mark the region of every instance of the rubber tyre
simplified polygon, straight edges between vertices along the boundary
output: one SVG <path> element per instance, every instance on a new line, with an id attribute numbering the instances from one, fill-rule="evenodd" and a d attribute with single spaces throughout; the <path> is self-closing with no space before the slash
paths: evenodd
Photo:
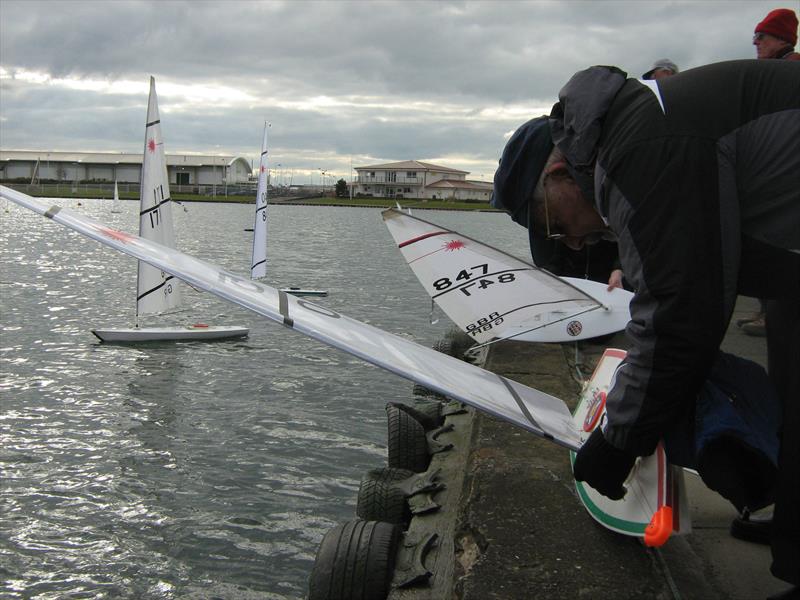
<path id="1" fill-rule="evenodd" d="M 400 533 L 397 525 L 382 522 L 355 520 L 338 525 L 326 533 L 317 552 L 315 563 L 309 578 L 309 600 L 386 600 L 393 575 L 395 557 Z"/>
<path id="2" fill-rule="evenodd" d="M 434 343 L 433 349 L 441 353 L 451 356 L 455 356 L 455 345 L 453 341 L 449 339 L 441 339 Z"/>
<path id="3" fill-rule="evenodd" d="M 407 469 L 416 472 L 424 472 L 428 467 L 430 461 L 424 427 L 410 415 L 396 406 L 389 405 L 386 407 L 388 432 L 388 464 L 389 468 Z"/>
<path id="4" fill-rule="evenodd" d="M 412 395 L 416 396 L 424 397 L 443 401 L 447 400 L 445 396 L 435 391 L 431 390 L 424 386 L 420 384 L 414 384 L 412 391 Z"/>
<path id="5" fill-rule="evenodd" d="M 420 413 L 434 425 L 434 428 L 441 426 L 444 422 L 444 418 L 442 415 L 442 402 L 435 399 L 427 398 L 415 398 L 412 408 Z"/>
<path id="6" fill-rule="evenodd" d="M 411 513 L 404 494 L 395 484 L 414 475 L 412 471 L 405 469 L 386 468 L 368 471 L 362 478 L 358 494 L 356 513 L 358 517 L 368 521 L 372 520 L 404 525 L 409 525 L 411 518 Z"/>

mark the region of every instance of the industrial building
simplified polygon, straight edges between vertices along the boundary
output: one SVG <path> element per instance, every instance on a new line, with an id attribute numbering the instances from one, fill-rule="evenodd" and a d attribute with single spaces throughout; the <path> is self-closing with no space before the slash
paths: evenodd
<path id="1" fill-rule="evenodd" d="M 12 151 L 0 150 L 0 180 L 6 182 L 32 183 L 37 182 L 94 183 L 140 183 L 142 153 L 29 151 Z M 200 186 L 247 183 L 251 173 L 251 165 L 245 158 L 224 155 L 166 154 L 169 183 L 179 186 Z"/>
<path id="2" fill-rule="evenodd" d="M 414 160 L 410 160 L 359 167 L 355 167 L 357 174 L 353 190 L 355 196 L 370 196 L 388 198 L 437 199 L 489 201 L 491 197 L 492 183 L 465 179 L 469 172 Z"/>

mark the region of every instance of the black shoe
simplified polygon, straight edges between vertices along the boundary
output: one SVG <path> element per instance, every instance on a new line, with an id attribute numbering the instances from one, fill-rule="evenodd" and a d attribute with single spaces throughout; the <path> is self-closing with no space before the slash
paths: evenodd
<path id="1" fill-rule="evenodd" d="M 730 534 L 735 538 L 754 543 L 769 545 L 772 522 L 771 515 L 767 517 L 761 517 L 739 516 L 732 521 L 730 528 Z"/>

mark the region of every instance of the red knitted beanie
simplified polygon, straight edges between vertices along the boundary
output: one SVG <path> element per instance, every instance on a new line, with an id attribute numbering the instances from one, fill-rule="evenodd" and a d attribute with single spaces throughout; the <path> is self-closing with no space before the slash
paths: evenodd
<path id="1" fill-rule="evenodd" d="M 780 8 L 770 11 L 766 17 L 755 27 L 755 32 L 768 34 L 788 42 L 794 47 L 797 42 L 798 19 L 793 10 Z"/>

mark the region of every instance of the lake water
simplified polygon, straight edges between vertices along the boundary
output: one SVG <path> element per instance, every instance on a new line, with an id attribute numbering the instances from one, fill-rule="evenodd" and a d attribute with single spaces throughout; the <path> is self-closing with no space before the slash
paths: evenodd
<path id="1" fill-rule="evenodd" d="M 168 320 L 250 326 L 250 337 L 239 341 L 121 346 L 99 344 L 89 329 L 132 325 L 136 262 L 3 200 L 0 219 L 0 598 L 303 598 L 321 536 L 337 523 L 354 518 L 358 484 L 365 470 L 386 466 L 386 402 L 411 400 L 411 383 L 207 294 L 184 287 L 184 311 Z M 268 284 L 328 289 L 330 296 L 312 301 L 430 347 L 453 326 L 443 314 L 436 326 L 429 325 L 430 300 L 397 251 L 377 209 L 275 206 L 269 206 Z M 189 204 L 175 209 L 177 247 L 242 275 L 249 271 L 253 205 Z M 417 216 L 463 232 L 527 259 L 527 232 L 500 213 L 416 211 Z M 138 229 L 138 202 L 56 200 L 61 204 L 127 232 Z"/>

